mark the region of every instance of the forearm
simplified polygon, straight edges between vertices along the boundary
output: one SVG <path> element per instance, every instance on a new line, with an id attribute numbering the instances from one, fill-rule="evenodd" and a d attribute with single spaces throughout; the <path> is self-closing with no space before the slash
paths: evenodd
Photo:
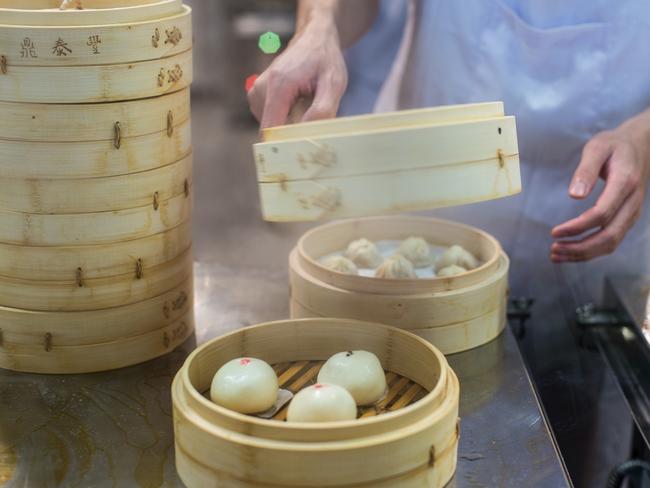
<path id="1" fill-rule="evenodd" d="M 378 10 L 378 0 L 299 0 L 296 27 L 297 36 L 308 26 L 326 30 L 333 29 L 337 32 L 338 38 L 342 47 L 347 47 L 353 44 L 369 30 L 375 20 Z"/>

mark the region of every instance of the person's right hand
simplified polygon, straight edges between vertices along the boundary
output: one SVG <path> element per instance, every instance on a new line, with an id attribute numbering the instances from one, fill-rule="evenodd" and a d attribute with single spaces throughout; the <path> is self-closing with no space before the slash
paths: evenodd
<path id="1" fill-rule="evenodd" d="M 314 18 L 292 40 L 285 51 L 258 77 L 248 95 L 251 111 L 260 122 L 261 129 L 286 124 L 291 110 L 295 102 L 302 98 L 314 100 L 299 121 L 308 121 L 335 117 L 347 83 L 347 71 L 334 21 L 326 18 Z"/>

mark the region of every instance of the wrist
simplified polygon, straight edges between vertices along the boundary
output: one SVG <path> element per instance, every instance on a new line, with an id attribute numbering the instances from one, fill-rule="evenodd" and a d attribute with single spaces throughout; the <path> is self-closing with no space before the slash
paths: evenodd
<path id="1" fill-rule="evenodd" d="M 337 19 L 339 8 L 338 1 L 334 0 L 324 0 L 316 1 L 313 0 L 309 1 L 303 1 L 299 3 L 296 26 L 296 32 L 294 37 L 298 37 L 306 31 L 315 32 L 319 35 L 326 35 L 337 31 Z"/>
<path id="2" fill-rule="evenodd" d="M 324 11 L 323 15 L 314 15 L 309 18 L 304 19 L 302 23 L 297 27 L 294 35 L 290 42 L 293 43 L 303 36 L 307 36 L 318 41 L 318 44 L 329 44 L 333 43 L 340 48 L 341 46 L 335 15 L 332 11 Z"/>

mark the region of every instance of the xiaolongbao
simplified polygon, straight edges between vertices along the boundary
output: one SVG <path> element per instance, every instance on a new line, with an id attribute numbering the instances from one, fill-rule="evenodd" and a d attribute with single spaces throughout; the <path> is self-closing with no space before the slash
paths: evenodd
<path id="1" fill-rule="evenodd" d="M 451 245 L 437 260 L 435 265 L 436 273 L 445 268 L 452 265 L 456 265 L 465 268 L 467 271 L 478 267 L 479 263 L 476 257 L 459 245 Z"/>
<path id="2" fill-rule="evenodd" d="M 416 278 L 417 276 L 414 271 L 413 266 L 409 260 L 399 254 L 395 254 L 384 261 L 375 272 L 375 277 L 392 279 L 407 278 Z"/>
<path id="3" fill-rule="evenodd" d="M 438 271 L 436 275 L 438 277 L 447 277 L 456 275 L 467 272 L 466 268 L 453 264 L 443 268 Z"/>
<path id="4" fill-rule="evenodd" d="M 398 253 L 400 254 L 410 261 L 415 267 L 425 267 L 431 265 L 431 257 L 429 245 L 426 240 L 420 237 L 409 237 L 400 243 Z"/>
<path id="5" fill-rule="evenodd" d="M 341 273 L 352 275 L 358 275 L 358 270 L 356 265 L 349 259 L 345 257 L 341 256 L 331 256 L 323 261 L 323 265 L 328 268 Z"/>
<path id="6" fill-rule="evenodd" d="M 382 257 L 374 243 L 364 238 L 359 239 L 351 242 L 348 246 L 344 254 L 349 259 L 355 263 L 358 267 L 367 268 L 376 268 L 382 261 Z"/>

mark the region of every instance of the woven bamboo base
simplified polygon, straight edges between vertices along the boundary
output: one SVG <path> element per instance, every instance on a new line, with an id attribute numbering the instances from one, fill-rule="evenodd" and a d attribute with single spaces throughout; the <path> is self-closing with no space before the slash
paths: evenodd
<path id="1" fill-rule="evenodd" d="M 375 404 L 370 406 L 359 407 L 357 418 L 364 418 L 372 417 L 403 408 L 416 402 L 425 396 L 428 391 L 423 387 L 410 379 L 390 371 L 385 371 L 388 388 L 387 394 Z M 325 361 L 298 361 L 275 364 L 273 367 L 278 377 L 280 388 L 288 390 L 295 395 L 300 390 L 316 383 L 317 376 Z M 272 420 L 285 421 L 290 401 L 288 402 L 272 417 Z M 204 391 L 203 395 L 209 399 L 209 391 Z"/>

